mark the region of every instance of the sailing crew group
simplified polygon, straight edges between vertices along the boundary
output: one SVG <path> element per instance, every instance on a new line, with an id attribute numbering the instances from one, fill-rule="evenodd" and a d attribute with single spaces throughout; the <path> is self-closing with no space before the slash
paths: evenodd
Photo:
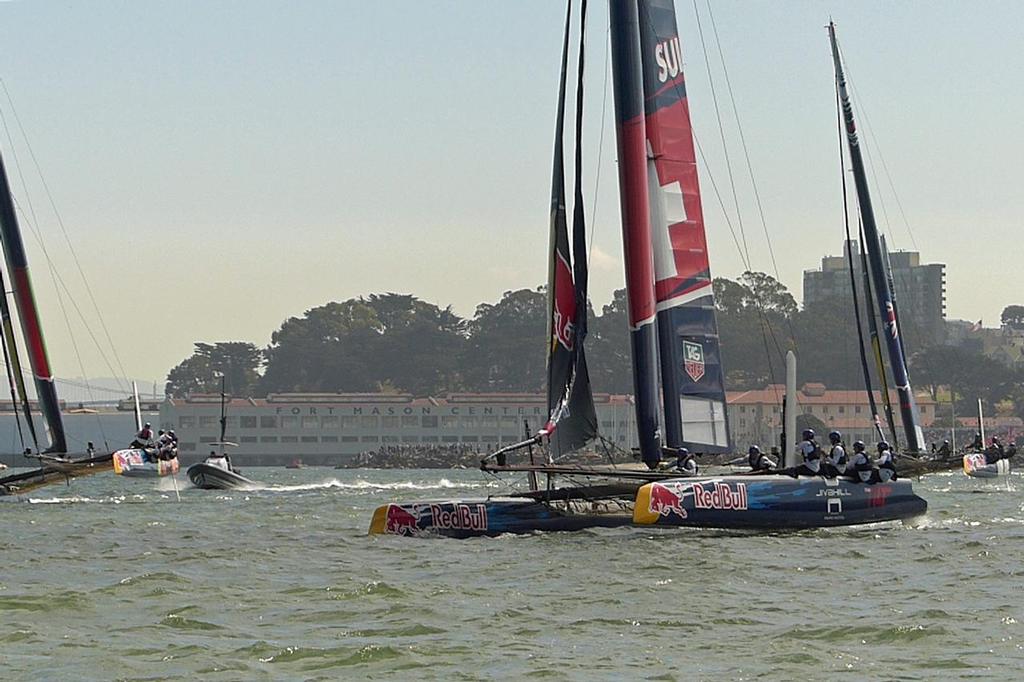
<path id="1" fill-rule="evenodd" d="M 155 440 L 150 422 L 146 422 L 136 434 L 129 447 L 143 450 L 145 461 L 155 461 L 174 459 L 177 455 L 178 439 L 173 430 L 164 431 L 160 429 Z"/>
<path id="2" fill-rule="evenodd" d="M 877 444 L 877 460 L 872 460 L 863 441 L 854 441 L 852 456 L 848 457 L 841 433 L 835 430 L 829 433 L 830 448 L 826 456 L 817 442 L 813 429 L 805 429 L 802 434 L 802 440 L 796 447 L 796 453 L 803 459 L 797 467 L 779 470 L 775 460 L 761 452 L 760 446 L 752 445 L 748 451 L 748 464 L 752 473 L 782 473 L 794 476 L 824 476 L 830 478 L 845 477 L 855 482 L 868 483 L 890 482 L 898 479 L 893 452 L 888 442 L 882 441 Z"/>

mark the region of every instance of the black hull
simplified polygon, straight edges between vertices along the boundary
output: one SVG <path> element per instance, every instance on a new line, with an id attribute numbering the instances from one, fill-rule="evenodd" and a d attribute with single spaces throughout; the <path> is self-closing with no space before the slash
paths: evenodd
<path id="1" fill-rule="evenodd" d="M 50 485 L 66 483 L 73 479 L 113 470 L 112 454 L 102 455 L 64 461 L 48 460 L 39 468 L 26 472 L 0 477 L 0 496 L 22 494 Z"/>
<path id="2" fill-rule="evenodd" d="M 258 483 L 239 474 L 205 463 L 197 463 L 188 468 L 187 475 L 194 487 L 202 489 L 234 489 L 258 486 Z"/>

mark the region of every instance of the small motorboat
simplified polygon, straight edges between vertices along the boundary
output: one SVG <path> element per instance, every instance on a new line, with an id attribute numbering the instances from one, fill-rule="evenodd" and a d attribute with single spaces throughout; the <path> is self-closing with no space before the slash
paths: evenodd
<path id="1" fill-rule="evenodd" d="M 179 470 L 179 462 L 176 456 L 166 459 L 159 458 L 155 449 L 131 448 L 116 451 L 111 455 L 115 474 L 131 477 L 144 477 L 148 478 L 159 477 L 176 474 Z"/>
<path id="2" fill-rule="evenodd" d="M 195 487 L 203 489 L 233 489 L 257 486 L 261 484 L 245 477 L 231 465 L 230 460 L 224 456 L 209 456 L 202 462 L 190 466 L 187 471 L 188 478 Z"/>

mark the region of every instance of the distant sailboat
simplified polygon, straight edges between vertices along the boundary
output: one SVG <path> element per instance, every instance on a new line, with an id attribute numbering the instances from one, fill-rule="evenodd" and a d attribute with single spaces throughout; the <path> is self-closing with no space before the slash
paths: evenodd
<path id="1" fill-rule="evenodd" d="M 150 478 L 174 475 L 179 471 L 177 442 L 168 437 L 166 442 L 157 442 L 149 446 L 143 443 L 132 443 L 139 446 L 117 450 L 113 453 L 112 460 L 115 474 L 129 477 Z M 133 380 L 133 409 L 137 434 L 143 430 L 143 424 L 137 386 Z"/>
<path id="2" fill-rule="evenodd" d="M 8 303 L 6 285 L 0 276 L 0 320 L 3 326 L 2 341 L 12 398 L 19 407 L 36 451 L 27 448 L 26 455 L 38 460 L 39 467 L 30 471 L 0 477 L 0 495 L 25 493 L 40 487 L 110 470 L 112 463 L 111 454 L 85 453 L 84 457 L 69 457 L 64 427 L 31 282 L 26 254 L 4 165 L 0 157 L 0 233 L 7 275 L 10 279 L 22 333 L 32 370 L 38 403 L 46 426 L 49 442 L 45 449 L 41 449 L 26 388 L 22 378 L 19 352 Z"/>

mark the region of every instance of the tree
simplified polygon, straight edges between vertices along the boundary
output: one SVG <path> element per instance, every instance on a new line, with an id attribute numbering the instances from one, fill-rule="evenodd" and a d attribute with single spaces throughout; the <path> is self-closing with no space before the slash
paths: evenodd
<path id="1" fill-rule="evenodd" d="M 483 303 L 478 305 L 473 319 L 467 325 L 469 336 L 463 358 L 464 378 L 468 387 L 478 391 L 541 391 L 544 385 L 546 368 L 545 347 L 547 300 L 543 287 L 504 292 L 501 300 L 495 304 Z"/>
<path id="2" fill-rule="evenodd" d="M 196 342 L 194 354 L 169 371 L 165 392 L 172 397 L 183 397 L 191 393 L 220 392 L 222 376 L 227 392 L 236 395 L 249 395 L 254 391 L 260 378 L 259 372 L 263 364 L 263 354 L 254 344 L 246 342 L 217 342 L 213 344 Z"/>
<path id="3" fill-rule="evenodd" d="M 1024 305 L 1009 305 L 1002 310 L 1001 319 L 1002 324 L 1009 326 L 1015 329 L 1024 329 Z"/>
<path id="4" fill-rule="evenodd" d="M 593 319 L 586 342 L 589 374 L 595 391 L 613 393 L 633 393 L 633 385 L 631 351 L 628 316 L 628 306 L 625 289 L 618 289 L 613 294 L 612 301 L 602 308 L 602 314 Z"/>

